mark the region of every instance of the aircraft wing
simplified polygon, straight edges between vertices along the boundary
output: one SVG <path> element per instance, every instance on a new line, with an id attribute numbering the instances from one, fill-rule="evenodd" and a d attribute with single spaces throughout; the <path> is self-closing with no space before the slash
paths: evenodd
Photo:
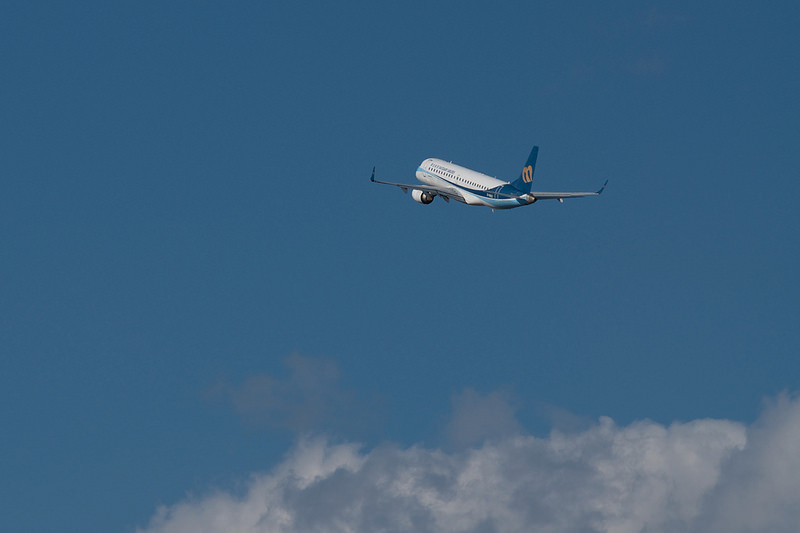
<path id="1" fill-rule="evenodd" d="M 538 200 L 553 199 L 558 199 L 560 202 L 564 199 L 591 196 L 595 196 L 601 194 L 609 181 L 607 179 L 603 186 L 597 192 L 539 192 L 531 191 L 529 194 Z"/>
<path id="2" fill-rule="evenodd" d="M 441 196 L 446 201 L 452 199 L 460 202 L 464 202 L 463 196 L 454 188 L 441 188 L 423 184 L 402 184 L 377 180 L 374 178 L 375 171 L 374 168 L 370 180 L 375 183 L 385 184 L 395 186 L 401 188 L 405 194 L 409 189 L 414 190 L 419 190 L 428 193 L 428 194 Z"/>

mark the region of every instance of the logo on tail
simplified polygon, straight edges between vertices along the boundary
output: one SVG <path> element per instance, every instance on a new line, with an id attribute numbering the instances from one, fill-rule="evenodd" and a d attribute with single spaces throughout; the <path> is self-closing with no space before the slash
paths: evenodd
<path id="1" fill-rule="evenodd" d="M 529 193 L 531 189 L 531 184 L 533 180 L 538 152 L 538 146 L 534 146 L 525 164 L 519 177 L 515 181 L 511 183 L 511 186 L 521 193 Z"/>
<path id="2" fill-rule="evenodd" d="M 527 166 L 522 169 L 522 178 L 523 182 L 527 183 L 531 183 L 532 182 L 533 172 L 533 167 L 530 165 Z"/>

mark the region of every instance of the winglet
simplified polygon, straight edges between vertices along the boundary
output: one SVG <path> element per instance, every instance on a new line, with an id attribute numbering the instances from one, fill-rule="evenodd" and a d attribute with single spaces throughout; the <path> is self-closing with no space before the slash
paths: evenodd
<path id="1" fill-rule="evenodd" d="M 596 194 L 601 194 L 605 188 L 608 182 L 608 180 L 606 180 L 603 186 L 598 190 Z"/>
<path id="2" fill-rule="evenodd" d="M 372 175 L 371 176 L 370 181 L 373 182 L 375 181 L 375 167 L 373 167 Z"/>

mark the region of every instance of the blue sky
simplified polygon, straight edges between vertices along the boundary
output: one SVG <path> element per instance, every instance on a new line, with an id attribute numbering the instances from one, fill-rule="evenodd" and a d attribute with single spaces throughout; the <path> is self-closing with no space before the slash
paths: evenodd
<path id="1" fill-rule="evenodd" d="M 748 426 L 761 419 L 764 399 L 800 389 L 798 164 L 800 133 L 797 7 L 787 1 L 769 5 L 656 1 L 598 3 L 311 3 L 133 2 L 21 3 L 3 6 L 0 18 L 2 182 L 0 217 L 0 493 L 6 527 L 29 531 L 128 531 L 147 526 L 156 509 L 217 488 L 237 492 L 251 473 L 269 471 L 297 452 L 301 435 L 325 435 L 337 442 L 446 450 L 513 433 L 545 437 L 552 427 L 593 424 L 605 415 L 624 428 L 644 418 L 661 425 L 710 418 Z M 368 182 L 373 165 L 384 180 L 411 182 L 419 161 L 436 156 L 498 177 L 515 178 L 534 143 L 540 146 L 534 189 L 594 190 L 610 179 L 604 196 L 498 212 L 437 201 L 424 207 L 396 190 Z"/>

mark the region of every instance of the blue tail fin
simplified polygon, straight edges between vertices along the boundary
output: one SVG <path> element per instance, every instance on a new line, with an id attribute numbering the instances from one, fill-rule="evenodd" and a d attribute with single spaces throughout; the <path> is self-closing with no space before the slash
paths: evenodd
<path id="1" fill-rule="evenodd" d="M 534 146 L 530 154 L 525 166 L 522 170 L 520 177 L 515 181 L 510 184 L 520 191 L 528 194 L 531 190 L 531 186 L 537 158 L 538 154 L 538 146 Z"/>

